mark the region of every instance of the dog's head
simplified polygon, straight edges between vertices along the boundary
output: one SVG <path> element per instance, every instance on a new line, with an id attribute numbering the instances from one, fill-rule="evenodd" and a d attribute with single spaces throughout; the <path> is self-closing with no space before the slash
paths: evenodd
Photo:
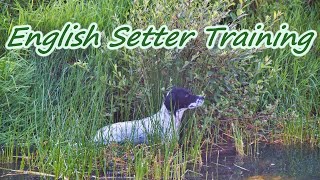
<path id="1" fill-rule="evenodd" d="M 178 110 L 183 109 L 193 109 L 200 106 L 204 103 L 204 98 L 203 96 L 193 95 L 190 90 L 183 88 L 174 87 L 166 95 L 164 103 L 168 111 L 176 113 Z"/>

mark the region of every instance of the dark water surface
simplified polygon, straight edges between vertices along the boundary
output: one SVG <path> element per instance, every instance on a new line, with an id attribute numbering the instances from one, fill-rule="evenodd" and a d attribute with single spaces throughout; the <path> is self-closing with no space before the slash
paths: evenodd
<path id="1" fill-rule="evenodd" d="M 250 156 L 240 157 L 242 156 L 237 156 L 234 149 L 227 146 L 217 145 L 213 150 L 202 154 L 202 166 L 194 166 L 190 165 L 187 172 L 184 177 L 186 179 L 217 179 L 221 180 L 236 179 L 260 180 L 264 179 L 279 180 L 283 179 L 320 180 L 320 152 L 319 148 L 311 148 L 308 146 L 290 146 L 270 145 L 260 146 L 259 151 L 254 155 L 255 157 Z M 6 164 L 0 162 L 0 180 L 21 180 L 25 179 L 30 180 L 43 179 L 38 176 L 16 173 L 8 170 L 4 170 L 3 168 L 10 169 L 19 169 L 19 166 L 14 164 Z M 52 179 L 54 178 L 47 177 L 44 179 Z"/>
<path id="2" fill-rule="evenodd" d="M 4 163 L 0 162 L 0 180 L 37 180 L 42 179 L 38 176 L 31 175 L 29 174 L 25 174 L 20 172 L 18 173 L 10 170 L 19 170 L 19 163 Z M 47 177 L 46 179 L 48 179 Z"/>
<path id="3" fill-rule="evenodd" d="M 209 156 L 203 153 L 203 166 L 196 171 L 201 173 L 200 174 L 189 172 L 187 178 L 188 179 L 217 179 L 221 180 L 228 179 L 241 179 L 260 180 L 264 179 L 268 180 L 271 179 L 278 180 L 283 179 L 320 180 L 320 152 L 319 148 L 312 148 L 308 146 L 291 146 L 269 145 L 265 145 L 264 147 L 260 147 L 258 152 L 254 155 L 257 157 L 241 157 L 236 155 L 234 151 L 225 151 L 227 152 L 220 151 L 220 153 L 215 152 Z M 220 149 L 224 149 L 222 146 Z"/>

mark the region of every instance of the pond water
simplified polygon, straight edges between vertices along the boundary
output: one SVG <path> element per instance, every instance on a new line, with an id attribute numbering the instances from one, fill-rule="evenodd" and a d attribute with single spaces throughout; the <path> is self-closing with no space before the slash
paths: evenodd
<path id="1" fill-rule="evenodd" d="M 290 146 L 270 145 L 260 146 L 259 151 L 254 155 L 255 157 L 242 156 L 237 156 L 234 149 L 229 146 L 216 145 L 216 147 L 212 150 L 202 154 L 202 159 L 203 161 L 202 166 L 190 166 L 184 177 L 186 179 L 217 179 L 221 180 L 230 179 L 241 179 L 253 180 L 272 179 L 276 180 L 285 179 L 298 179 L 305 180 L 303 179 L 313 180 L 320 179 L 320 152 L 319 148 L 311 148 L 307 146 Z M 40 179 L 38 176 L 21 174 L 5 170 L 3 168 L 12 169 L 19 169 L 18 165 L 0 163 L 0 180 L 20 180 L 24 179 L 33 180 Z M 49 177 L 45 179 L 54 179 Z"/>
<path id="2" fill-rule="evenodd" d="M 17 170 L 19 171 L 19 167 L 20 167 L 19 163 L 1 163 L 0 161 L 0 180 L 40 180 L 41 178 L 41 177 L 28 174 L 25 174 L 21 172 L 17 172 L 11 171 L 12 170 Z M 46 179 L 48 179 L 47 177 Z"/>
<path id="3" fill-rule="evenodd" d="M 203 153 L 203 165 L 196 171 L 201 173 L 199 174 L 190 171 L 188 174 L 187 179 L 223 179 L 221 180 L 230 179 L 244 179 L 253 180 L 272 179 L 276 180 L 285 179 L 318 180 L 320 179 L 320 152 L 319 148 L 313 148 L 306 146 L 290 146 L 270 145 L 266 145 L 260 149 L 255 155 L 255 157 L 241 157 L 236 155 L 234 150 L 232 151 L 228 150 L 225 152 L 224 147 L 218 147 L 221 149 L 218 154 L 216 150 L 209 156 Z"/>

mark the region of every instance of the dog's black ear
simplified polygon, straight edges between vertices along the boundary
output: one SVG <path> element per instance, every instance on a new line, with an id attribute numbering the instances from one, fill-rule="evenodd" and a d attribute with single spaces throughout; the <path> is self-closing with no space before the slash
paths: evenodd
<path id="1" fill-rule="evenodd" d="M 176 95 L 173 87 L 167 94 L 165 98 L 165 99 L 164 103 L 168 111 L 173 112 L 175 112 L 175 109 Z"/>

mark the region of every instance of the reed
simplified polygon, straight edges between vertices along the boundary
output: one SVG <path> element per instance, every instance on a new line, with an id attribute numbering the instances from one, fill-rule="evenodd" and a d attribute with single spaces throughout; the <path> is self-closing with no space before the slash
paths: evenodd
<path id="1" fill-rule="evenodd" d="M 242 3 L 201 1 L 178 3 L 172 0 L 164 1 L 131 1 L 127 0 L 119 1 L 77 0 L 71 1 L 57 0 L 23 1 L 19 0 L 9 3 L 1 1 L 0 16 L 5 20 L 1 23 L 0 40 L 5 40 L 14 25 L 29 24 L 36 30 L 45 32 L 61 28 L 67 21 L 80 23 L 85 28 L 92 22 L 96 22 L 103 33 L 103 42 L 101 48 L 89 48 L 85 50 L 59 50 L 45 58 L 35 55 L 34 49 L 9 51 L 1 50 L 0 67 L 0 161 L 5 162 L 21 162 L 20 168 L 51 175 L 56 178 L 85 179 L 96 177 L 133 177 L 137 179 L 185 179 L 190 171 L 197 175 L 197 167 L 203 163 L 202 153 L 210 156 L 212 146 L 217 143 L 226 144 L 231 141 L 240 155 L 252 155 L 252 143 L 257 150 L 259 141 L 291 143 L 307 142 L 318 146 L 320 97 L 319 90 L 319 73 L 320 65 L 318 48 L 320 44 L 319 37 L 308 54 L 298 58 L 291 55 L 289 48 L 281 50 L 242 51 L 229 49 L 222 50 L 216 49 L 206 50 L 204 34 L 199 34 L 199 39 L 191 43 L 182 50 L 145 50 L 137 49 L 133 50 L 121 49 L 114 51 L 106 50 L 106 43 L 113 29 L 122 24 L 129 24 L 136 28 L 144 28 L 151 24 L 157 26 L 166 25 L 170 28 L 202 30 L 204 26 L 221 23 L 230 24 L 243 28 L 252 28 L 258 19 L 264 21 L 267 29 L 273 30 L 278 28 L 278 23 L 285 21 L 295 30 L 302 32 L 313 28 L 320 33 L 318 10 L 319 2 L 306 7 L 303 1 L 285 1 L 283 5 L 277 2 L 259 1 L 255 9 Z M 191 88 L 196 93 L 206 95 L 205 106 L 186 114 L 184 121 L 180 140 L 162 144 L 160 138 L 154 137 L 152 144 L 134 146 L 129 143 L 107 146 L 99 146 L 91 141 L 98 129 L 110 123 L 146 117 L 159 110 L 165 93 L 173 85 Z M 244 10 L 249 14 L 244 18 L 239 18 Z"/>

